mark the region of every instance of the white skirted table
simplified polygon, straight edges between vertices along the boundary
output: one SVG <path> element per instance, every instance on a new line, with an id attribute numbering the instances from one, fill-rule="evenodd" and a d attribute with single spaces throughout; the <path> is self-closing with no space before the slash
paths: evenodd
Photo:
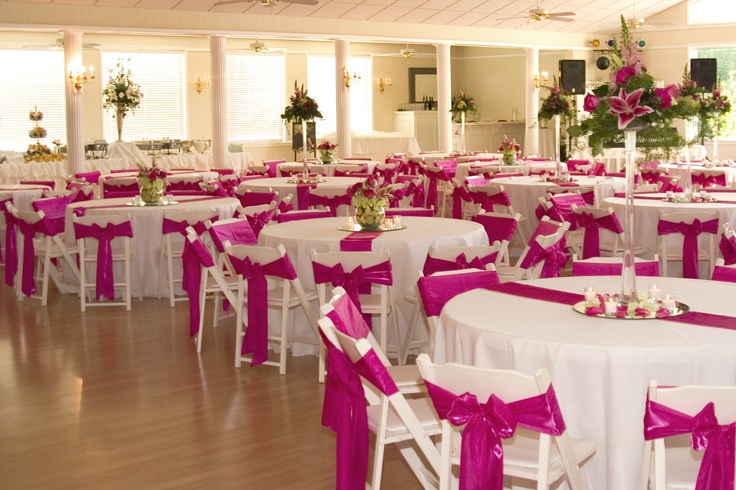
<path id="1" fill-rule="evenodd" d="M 307 192 L 310 185 L 297 184 L 287 177 L 273 177 L 275 178 L 255 179 L 246 181 L 240 184 L 239 188 L 249 189 L 256 192 L 267 192 L 270 190 L 279 192 L 279 199 L 282 199 L 289 194 L 293 195 L 292 203 L 295 205 L 295 209 L 306 209 L 306 206 L 300 206 L 299 191 Z M 325 177 L 319 182 L 313 185 L 320 189 L 339 191 L 347 191 L 348 188 L 361 181 L 361 178 L 353 177 Z"/>
<path id="2" fill-rule="evenodd" d="M 370 243 L 372 252 L 389 252 L 392 265 L 394 281 L 394 295 L 405 318 L 409 318 L 411 306 L 404 301 L 404 295 L 412 290 L 418 278 L 418 273 L 422 268 L 429 248 L 433 246 L 439 248 L 476 246 L 489 244 L 484 228 L 475 222 L 442 218 L 409 217 L 403 216 L 402 223 L 407 227 L 403 230 L 384 232 Z M 350 233 L 337 229 L 346 223 L 345 218 L 339 217 L 288 222 L 266 227 L 262 230 L 259 239 L 261 245 L 273 247 L 284 245 L 303 285 L 308 288 L 314 288 L 314 279 L 310 256 L 312 248 L 319 252 L 340 250 L 340 242 Z M 300 334 L 307 334 L 309 328 L 305 321 L 300 321 L 296 326 Z M 398 315 L 402 338 L 406 332 L 402 315 Z M 423 329 L 417 327 L 417 334 L 426 335 Z"/>
<path id="3" fill-rule="evenodd" d="M 435 362 L 454 362 L 488 368 L 514 369 L 531 375 L 540 367 L 549 370 L 571 436 L 588 440 L 597 444 L 597 453 L 583 467 L 582 473 L 588 489 L 638 489 L 644 444 L 643 419 L 648 381 L 653 378 L 661 385 L 736 385 L 736 330 L 664 320 L 625 320 L 588 317 L 574 311 L 570 305 L 542 300 L 546 289 L 582 294 L 585 286 L 595 286 L 599 293 L 613 293 L 621 289 L 620 277 L 567 277 L 522 282 L 545 289 L 531 293 L 528 297 L 480 289 L 457 296 L 446 304 L 439 318 L 435 352 Z M 730 300 L 736 292 L 736 284 L 710 281 L 669 278 L 656 278 L 663 292 L 686 304 L 694 311 L 731 317 L 731 328 L 736 327 L 736 304 Z M 638 290 L 648 289 L 653 278 L 638 278 Z"/>

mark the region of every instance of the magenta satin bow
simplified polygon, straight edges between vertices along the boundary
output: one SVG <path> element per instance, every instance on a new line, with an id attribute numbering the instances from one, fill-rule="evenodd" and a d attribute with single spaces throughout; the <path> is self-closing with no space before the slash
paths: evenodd
<path id="1" fill-rule="evenodd" d="M 436 172 L 428 171 L 424 171 L 427 182 L 426 203 L 425 207 L 434 207 L 435 210 L 438 209 L 439 196 L 438 195 L 438 181 L 449 181 L 452 179 L 446 174 L 445 169 L 443 169 Z"/>
<path id="2" fill-rule="evenodd" d="M 74 229 L 76 238 L 95 238 L 98 242 L 98 252 L 96 272 L 96 289 L 95 293 L 97 301 L 104 297 L 110 300 L 114 300 L 115 296 L 114 289 L 114 283 L 111 242 L 114 237 L 133 237 L 131 221 L 118 224 L 108 223 L 104 228 L 97 224 L 87 225 L 78 223 L 74 223 Z"/>
<path id="3" fill-rule="evenodd" d="M 647 399 L 644 421 L 644 432 L 645 440 L 649 440 L 681 434 L 691 433 L 691 447 L 697 451 L 705 451 L 703 457 L 695 486 L 695 490 L 721 490 L 734 488 L 734 448 L 736 429 L 736 424 L 719 425 L 716 416 L 713 402 L 708 403 L 697 415 L 691 416 Z"/>
<path id="4" fill-rule="evenodd" d="M 574 220 L 579 228 L 584 228 L 583 259 L 601 256 L 600 255 L 599 228 L 603 228 L 617 234 L 623 233 L 619 220 L 613 215 L 608 215 L 595 218 L 591 213 L 583 212 L 579 214 L 573 214 Z"/>
<path id="5" fill-rule="evenodd" d="M 183 268 L 182 287 L 185 291 L 189 299 L 190 329 L 190 336 L 197 334 L 199 330 L 201 285 L 202 275 L 202 267 L 209 268 L 215 266 L 214 260 L 202 242 L 198 239 L 192 243 L 186 238 L 182 255 Z"/>
<path id="6" fill-rule="evenodd" d="M 336 432 L 336 490 L 365 490 L 369 450 L 369 429 L 364 391 L 360 377 L 362 376 L 388 396 L 398 392 L 398 389 L 373 349 L 354 365 L 345 354 L 326 340 L 328 350 L 327 359 L 327 372 L 323 405 L 322 425 Z"/>
<path id="7" fill-rule="evenodd" d="M 178 221 L 167 218 L 164 218 L 162 224 L 162 234 L 178 233 L 183 236 L 187 236 L 187 227 L 191 226 L 195 230 L 198 235 L 202 235 L 206 230 L 206 228 L 203 221 L 198 221 L 191 224 L 186 220 Z M 211 223 L 217 221 L 218 217 L 213 215 L 210 219 Z"/>
<path id="8" fill-rule="evenodd" d="M 294 204 L 291 202 L 284 201 L 280 201 L 277 206 L 280 215 L 281 214 L 286 213 L 294 210 L 295 208 Z"/>
<path id="9" fill-rule="evenodd" d="M 736 236 L 732 236 L 728 238 L 724 235 L 722 235 L 719 244 L 719 248 L 722 254 L 724 261 L 725 265 L 731 265 L 736 264 Z"/>
<path id="10" fill-rule="evenodd" d="M 720 174 L 716 175 L 712 174 L 701 173 L 699 174 L 692 174 L 692 185 L 699 185 L 704 188 L 727 184 L 725 174 Z"/>
<path id="11" fill-rule="evenodd" d="M 315 284 L 331 283 L 333 287 L 342 286 L 361 313 L 359 288 L 366 284 L 392 285 L 393 281 L 391 262 L 387 261 L 364 269 L 360 264 L 350 272 L 346 272 L 341 263 L 332 267 L 316 262 L 312 262 Z"/>
<path id="12" fill-rule="evenodd" d="M 658 181 L 660 173 L 655 170 L 656 171 L 642 171 L 640 175 L 641 175 L 642 180 L 646 182 L 648 184 L 656 183 Z"/>
<path id="13" fill-rule="evenodd" d="M 684 235 L 683 244 L 683 278 L 699 278 L 698 249 L 698 236 L 702 233 L 706 233 L 717 234 L 719 220 L 715 219 L 703 222 L 695 218 L 692 223 L 677 222 L 677 223 L 664 220 L 660 220 L 658 226 L 658 235 L 664 235 L 678 233 Z"/>
<path id="14" fill-rule="evenodd" d="M 460 253 L 455 260 L 449 260 L 428 256 L 426 257 L 423 269 L 423 275 L 428 276 L 438 272 L 463 270 L 473 268 L 485 270 L 487 264 L 495 263 L 496 258 L 498 254 L 495 252 L 483 257 L 474 257 L 469 261 L 464 253 Z"/>
<path id="15" fill-rule="evenodd" d="M 273 219 L 274 211 L 272 210 L 267 210 L 260 213 L 255 213 L 252 215 L 245 215 L 246 219 L 250 225 L 257 239 L 262 229 Z"/>
<path id="16" fill-rule="evenodd" d="M 545 261 L 541 272 L 540 278 L 546 278 L 559 277 L 561 269 L 567 261 L 567 257 L 564 246 L 564 240 L 554 244 L 552 246 L 543 249 L 536 240 L 531 242 L 529 250 L 519 268 L 528 269 L 543 260 Z"/>
<path id="17" fill-rule="evenodd" d="M 481 208 L 485 211 L 493 211 L 492 206 L 494 202 L 493 198 L 482 192 L 472 192 L 462 187 L 455 187 L 452 194 L 453 204 L 453 218 L 458 219 L 462 219 L 463 215 L 463 202 L 472 202 L 481 205 Z M 487 204 L 491 204 L 491 208 L 487 209 Z"/>
<path id="18" fill-rule="evenodd" d="M 565 431 L 565 425 L 553 387 L 551 385 L 546 393 L 507 404 L 492 393 L 486 403 L 480 403 L 475 395 L 467 393 L 459 396 L 429 382 L 425 381 L 429 395 L 440 418 L 448 421 L 455 426 L 465 425 L 462 434 L 459 486 L 461 490 L 476 490 L 499 489 L 503 487 L 503 448 L 502 439 L 507 439 L 513 436 L 518 425 L 545 434 L 558 436 Z"/>
<path id="19" fill-rule="evenodd" d="M 496 271 L 481 271 L 471 273 L 429 276 L 422 277 L 418 280 L 417 285 L 422 303 L 427 317 L 438 316 L 447 302 L 458 295 L 471 290 L 482 288 L 487 288 L 500 284 L 499 276 Z"/>
<path id="20" fill-rule="evenodd" d="M 332 197 L 315 195 L 310 193 L 309 196 L 309 206 L 315 206 L 320 205 L 329 208 L 332 217 L 337 217 L 337 208 L 341 205 L 350 205 L 352 201 L 352 197 L 346 194 L 333 196 Z"/>
<path id="21" fill-rule="evenodd" d="M 266 361 L 268 356 L 268 291 L 267 276 L 272 276 L 287 280 L 296 279 L 297 275 L 287 255 L 266 264 L 253 263 L 248 256 L 244 260 L 229 255 L 230 262 L 237 274 L 247 281 L 247 297 L 248 323 L 241 350 L 242 354 L 252 353 L 251 366 L 257 366 Z M 242 304 L 237 307 L 242 308 Z"/>

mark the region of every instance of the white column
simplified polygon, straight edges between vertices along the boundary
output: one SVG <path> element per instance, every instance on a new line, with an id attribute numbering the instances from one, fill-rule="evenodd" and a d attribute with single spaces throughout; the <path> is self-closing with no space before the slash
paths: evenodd
<path id="1" fill-rule="evenodd" d="M 336 105 L 336 134 L 338 146 L 337 151 L 338 158 L 348 158 L 352 156 L 352 146 L 350 118 L 350 95 L 349 88 L 346 88 L 343 77 L 343 68 L 348 66 L 350 54 L 350 42 L 346 40 L 335 39 L 335 83 Z M 365 82 L 370 84 L 370 79 Z"/>
<path id="2" fill-rule="evenodd" d="M 452 132 L 452 116 L 450 112 L 451 106 L 451 65 L 450 44 L 436 44 L 437 71 L 437 87 L 438 133 L 439 150 L 443 152 L 451 152 L 453 135 Z"/>
<path id="3" fill-rule="evenodd" d="M 525 139 L 525 148 L 522 149 L 523 154 L 539 154 L 539 125 L 537 119 L 540 101 L 540 89 L 536 89 L 533 79 L 534 75 L 539 71 L 539 48 L 526 48 L 526 60 L 525 83 L 527 87 L 526 93 L 526 103 L 525 122 L 526 126 Z"/>
<path id="4" fill-rule="evenodd" d="M 65 95 L 66 103 L 67 146 L 68 172 L 74 174 L 85 170 L 84 134 L 83 117 L 84 108 L 83 103 L 83 92 L 77 92 L 68 76 L 70 67 L 76 67 L 83 66 L 82 51 L 82 33 L 74 31 L 63 31 L 65 67 L 64 75 L 66 91 Z M 38 109 L 43 111 L 43 107 Z"/>
<path id="5" fill-rule="evenodd" d="M 213 167 L 218 168 L 233 168 L 229 162 L 228 139 L 228 124 L 227 117 L 228 113 L 227 102 L 226 71 L 226 36 L 210 36 L 211 72 L 213 127 L 212 147 L 213 153 Z"/>

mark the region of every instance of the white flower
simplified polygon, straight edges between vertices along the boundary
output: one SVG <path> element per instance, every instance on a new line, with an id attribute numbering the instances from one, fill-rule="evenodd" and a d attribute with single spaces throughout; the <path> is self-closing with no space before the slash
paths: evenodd
<path id="1" fill-rule="evenodd" d="M 118 98 L 121 99 L 125 96 L 125 93 L 124 92 L 120 92 L 118 95 Z"/>

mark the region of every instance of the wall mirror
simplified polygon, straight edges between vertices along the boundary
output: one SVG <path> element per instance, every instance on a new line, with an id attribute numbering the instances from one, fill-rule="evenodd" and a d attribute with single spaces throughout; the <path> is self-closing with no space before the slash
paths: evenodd
<path id="1" fill-rule="evenodd" d="M 424 98 L 431 97 L 436 101 L 437 99 L 437 68 L 409 68 L 409 103 L 423 102 Z"/>

